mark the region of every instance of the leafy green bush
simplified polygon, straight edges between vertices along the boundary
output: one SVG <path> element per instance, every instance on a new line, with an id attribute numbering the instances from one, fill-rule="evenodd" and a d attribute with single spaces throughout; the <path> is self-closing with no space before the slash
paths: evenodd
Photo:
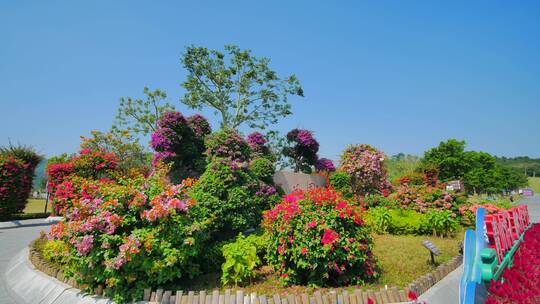
<path id="1" fill-rule="evenodd" d="M 421 235 L 429 233 L 428 225 L 425 214 L 424 214 L 411 210 L 393 209 L 395 210 L 391 210 L 391 223 L 389 231 L 391 234 L 398 235 L 407 235 L 412 234 L 417 235 Z"/>
<path id="2" fill-rule="evenodd" d="M 392 197 L 379 194 L 369 194 L 365 196 L 364 196 L 363 200 L 364 206 L 368 208 L 380 206 L 383 207 L 392 208 L 396 208 L 397 206 L 397 202 Z"/>
<path id="3" fill-rule="evenodd" d="M 249 167 L 250 171 L 259 179 L 269 183 L 272 183 L 272 178 L 275 172 L 275 168 L 274 163 L 270 160 L 266 158 L 260 157 L 261 158 L 257 158 L 252 161 Z"/>
<path id="4" fill-rule="evenodd" d="M 190 196 L 196 200 L 198 209 L 208 221 L 214 236 L 218 239 L 228 239 L 249 228 L 258 227 L 262 217 L 262 211 L 269 208 L 280 199 L 274 187 L 261 182 L 250 170 L 232 167 L 228 162 L 223 163 L 220 159 L 215 159 L 208 167 L 199 180 L 193 187 Z"/>
<path id="5" fill-rule="evenodd" d="M 257 250 L 261 246 L 258 236 L 251 236 L 247 238 L 242 234 L 240 233 L 234 242 L 224 245 L 222 250 L 225 261 L 221 267 L 222 271 L 221 281 L 225 285 L 229 285 L 233 283 L 237 285 L 255 277 L 255 269 L 261 262 Z"/>
<path id="6" fill-rule="evenodd" d="M 392 217 L 389 210 L 384 207 L 376 207 L 370 209 L 366 218 L 367 223 L 373 228 L 375 232 L 382 234 L 389 232 L 389 228 L 391 227 L 392 223 Z"/>
<path id="7" fill-rule="evenodd" d="M 341 192 L 345 198 L 352 198 L 352 193 L 350 189 L 351 177 L 350 175 L 345 172 L 341 171 L 335 171 L 329 175 L 329 184 L 337 191 Z"/>
<path id="8" fill-rule="evenodd" d="M 446 211 L 430 210 L 426 215 L 426 220 L 429 224 L 429 227 L 434 234 L 440 236 L 447 236 L 456 231 L 459 226 L 458 220 L 454 217 L 450 211 Z"/>

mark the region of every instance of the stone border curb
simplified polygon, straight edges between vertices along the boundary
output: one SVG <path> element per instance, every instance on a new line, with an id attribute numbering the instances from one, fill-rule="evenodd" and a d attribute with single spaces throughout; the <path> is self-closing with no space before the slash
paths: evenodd
<path id="1" fill-rule="evenodd" d="M 113 304 L 111 300 L 96 296 L 86 295 L 80 290 L 72 287 L 39 271 L 32 264 L 29 260 L 29 249 L 25 248 L 13 258 L 10 261 L 4 275 L 8 293 L 20 303 L 61 304 L 69 303 L 72 304 Z"/>
<path id="2" fill-rule="evenodd" d="M 17 220 L 2 222 L 0 222 L 0 230 L 3 229 L 7 229 L 27 227 L 36 226 L 44 226 L 59 222 L 63 220 L 65 218 L 61 217 L 54 217 L 50 216 L 46 218 L 33 219 L 21 220 Z"/>

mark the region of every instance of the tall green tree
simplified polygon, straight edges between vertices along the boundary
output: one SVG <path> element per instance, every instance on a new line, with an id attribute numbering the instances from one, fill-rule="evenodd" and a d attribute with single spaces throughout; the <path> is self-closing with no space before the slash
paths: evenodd
<path id="1" fill-rule="evenodd" d="M 113 132 L 118 133 L 121 131 L 128 131 L 131 133 L 138 134 L 146 136 L 155 131 L 157 127 L 157 122 L 163 113 L 169 111 L 173 111 L 174 107 L 165 101 L 167 94 L 159 89 L 152 91 L 148 88 L 146 86 L 142 92 L 146 95 L 146 99 L 137 99 L 129 97 L 121 98 L 115 121 L 112 128 Z"/>
<path id="2" fill-rule="evenodd" d="M 200 110 L 205 107 L 213 108 L 214 113 L 221 116 L 221 129 L 236 129 L 244 123 L 253 128 L 264 129 L 270 125 L 276 123 L 281 118 L 292 114 L 288 97 L 292 95 L 303 96 L 303 90 L 295 75 L 281 77 L 269 67 L 270 59 L 263 57 L 259 58 L 252 55 L 250 50 L 241 50 L 238 46 L 227 45 L 224 52 L 196 46 L 191 46 L 187 48 L 181 60 L 188 73 L 186 81 L 181 85 L 188 91 L 180 101 L 191 108 Z"/>
<path id="3" fill-rule="evenodd" d="M 464 175 L 468 168 L 468 165 L 465 159 L 465 141 L 461 141 L 454 139 L 450 139 L 441 143 L 437 146 L 425 152 L 424 157 L 424 162 L 434 164 L 439 170 L 439 179 L 446 181 L 463 178 Z"/>

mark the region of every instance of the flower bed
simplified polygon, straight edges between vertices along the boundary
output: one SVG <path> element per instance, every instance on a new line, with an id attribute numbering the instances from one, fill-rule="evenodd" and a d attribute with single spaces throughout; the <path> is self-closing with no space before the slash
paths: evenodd
<path id="1" fill-rule="evenodd" d="M 220 285 L 196 284 L 190 287 L 179 287 L 173 288 L 165 286 L 157 289 L 145 289 L 140 299 L 147 301 L 162 301 L 162 303 L 188 303 L 197 299 L 198 304 L 213 304 L 217 298 L 218 303 L 227 304 L 225 303 L 236 304 L 236 299 L 239 295 L 251 304 L 274 303 L 294 303 L 298 300 L 302 303 L 335 303 L 339 299 L 349 303 L 368 303 L 366 299 L 371 298 L 374 303 L 392 303 L 409 301 L 422 294 L 437 282 L 460 265 L 462 260 L 460 254 L 447 260 L 429 272 L 417 272 L 419 277 L 410 283 L 403 285 L 387 284 L 394 287 L 385 288 L 385 284 L 376 284 L 361 286 L 351 286 L 340 289 L 328 288 L 317 288 L 302 286 L 280 287 L 277 281 L 269 281 L 266 287 L 258 286 L 259 282 L 255 281 L 252 285 L 234 289 L 227 289 L 219 290 Z M 30 244 L 30 252 L 29 259 L 36 268 L 48 275 L 54 277 L 63 282 L 83 290 L 86 286 L 77 282 L 74 278 L 66 276 L 66 272 L 59 264 L 46 260 L 43 256 L 43 242 L 38 239 Z M 103 294 L 103 286 L 99 286 L 94 292 L 99 295 Z M 208 277 L 202 277 L 195 280 L 208 282 Z M 401 261 L 396 263 L 396 267 L 402 266 L 401 257 L 395 257 Z M 395 242 L 395 246 L 402 247 L 403 243 Z M 388 243 L 384 242 L 380 246 L 388 247 Z M 380 238 L 376 237 L 376 245 Z M 384 260 L 382 264 L 388 264 Z M 190 290 L 201 290 L 196 292 Z M 180 300 L 175 299 L 180 296 Z"/>
<path id="2" fill-rule="evenodd" d="M 490 283 L 489 294 L 486 304 L 511 303 L 521 303 L 525 304 L 540 303 L 540 265 L 538 262 L 540 259 L 540 224 L 535 224 L 526 231 L 522 242 L 514 255 L 514 260 L 512 266 L 506 269 L 502 275 L 502 281 L 493 281 Z"/>

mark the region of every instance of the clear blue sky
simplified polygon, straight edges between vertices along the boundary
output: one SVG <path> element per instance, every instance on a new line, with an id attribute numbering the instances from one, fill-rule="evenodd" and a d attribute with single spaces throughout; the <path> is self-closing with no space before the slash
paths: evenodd
<path id="1" fill-rule="evenodd" d="M 293 98 L 293 115 L 275 127 L 283 132 L 295 127 L 313 130 L 321 144 L 321 155 L 335 159 L 348 143 L 370 143 L 391 155 L 400 152 L 418 154 L 450 137 L 467 140 L 468 148 L 508 156 L 527 155 L 540 158 L 540 2 L 450 1 L 436 4 L 432 1 L 252 1 L 92 1 L 0 1 L 0 146 L 9 141 L 34 146 L 47 156 L 77 150 L 80 135 L 88 135 L 90 130 L 107 130 L 111 125 L 121 96 L 141 97 L 143 87 L 160 88 L 169 93 L 169 101 L 186 114 L 192 113 L 178 101 L 183 94 L 180 84 L 186 77 L 178 59 L 185 47 L 193 44 L 216 48 L 232 43 L 252 50 L 255 55 L 271 57 L 273 68 L 282 74 L 296 73 L 304 88 L 305 98 Z"/>

